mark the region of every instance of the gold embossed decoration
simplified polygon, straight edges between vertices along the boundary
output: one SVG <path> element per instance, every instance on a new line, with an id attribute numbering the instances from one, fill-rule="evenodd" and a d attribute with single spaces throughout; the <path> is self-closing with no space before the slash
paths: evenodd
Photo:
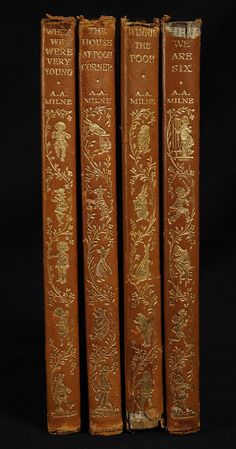
<path id="1" fill-rule="evenodd" d="M 73 340 L 73 331 L 76 324 L 70 312 L 70 305 L 75 301 L 75 292 L 68 287 L 67 277 L 70 266 L 69 248 L 74 245 L 74 223 L 72 215 L 72 198 L 73 176 L 65 160 L 71 135 L 67 130 L 67 123 L 72 120 L 71 112 L 63 109 L 45 110 L 45 172 L 46 192 L 48 200 L 54 207 L 48 210 L 53 211 L 46 218 L 46 232 L 45 236 L 46 254 L 46 264 L 48 288 L 48 300 L 49 312 L 52 317 L 55 338 L 49 338 L 49 363 L 51 378 L 51 392 L 54 403 L 54 409 L 50 412 L 54 418 L 69 417 L 77 414 L 76 406 L 70 398 L 71 390 L 67 383 L 65 373 L 69 373 L 73 377 L 77 362 L 78 355 Z"/>
<path id="2" fill-rule="evenodd" d="M 131 341 L 129 349 L 131 360 L 130 364 L 131 370 L 130 374 L 131 384 L 131 403 L 129 408 L 134 411 L 129 413 L 131 419 L 144 423 L 150 419 L 158 418 L 158 413 L 153 403 L 153 396 L 155 381 L 155 372 L 159 366 L 159 358 L 161 354 L 161 349 L 159 345 L 158 312 L 159 293 L 156 288 L 156 273 L 152 270 L 153 258 L 157 257 L 158 246 L 157 235 L 157 200 L 156 195 L 157 163 L 153 158 L 153 149 L 151 145 L 151 128 L 156 125 L 155 113 L 147 108 L 131 111 L 131 124 L 129 132 L 129 154 L 130 166 L 129 170 L 130 192 L 133 208 L 133 212 L 130 219 L 129 250 L 129 268 L 128 279 L 130 295 L 128 299 L 130 301 L 133 320 L 133 326 L 131 332 Z"/>
<path id="3" fill-rule="evenodd" d="M 89 312 L 92 316 L 89 338 L 91 342 L 88 360 L 90 385 L 96 405 L 91 412 L 91 416 L 104 417 L 114 416 L 120 414 L 120 408 L 114 405 L 113 400 L 111 379 L 117 372 L 119 360 L 119 355 L 117 350 L 118 340 L 117 322 L 112 305 L 116 299 L 116 292 L 110 279 L 113 273 L 113 260 L 110 256 L 114 246 L 114 232 L 113 217 L 114 209 L 112 167 L 110 150 L 112 146 L 110 134 L 111 122 L 111 109 L 103 105 L 85 108 L 83 112 L 83 137 L 84 179 L 86 196 L 85 200 L 86 214 L 86 231 L 85 235 L 86 255 L 86 277 Z"/>
<path id="4" fill-rule="evenodd" d="M 189 404 L 189 397 L 193 387 L 192 381 L 193 377 L 194 361 L 193 306 L 195 301 L 194 284 L 194 272 L 195 268 L 192 261 L 193 257 L 192 250 L 196 244 L 195 237 L 195 181 L 194 183 L 195 173 L 191 167 L 190 162 L 194 155 L 194 141 L 192 134 L 191 123 L 194 119 L 194 110 L 184 106 L 177 109 L 173 108 L 167 111 L 168 118 L 167 131 L 168 183 L 168 193 L 172 202 L 168 212 L 168 250 L 169 266 L 168 299 L 171 318 L 171 332 L 169 342 L 169 358 L 168 362 L 170 371 L 169 377 L 171 417 L 181 419 L 195 416 L 196 412 Z"/>

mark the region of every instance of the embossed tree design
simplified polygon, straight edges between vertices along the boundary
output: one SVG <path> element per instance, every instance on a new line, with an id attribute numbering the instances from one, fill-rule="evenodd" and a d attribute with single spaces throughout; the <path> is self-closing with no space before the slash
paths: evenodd
<path id="1" fill-rule="evenodd" d="M 99 334 L 94 333 L 90 335 L 92 342 L 89 357 L 89 366 L 91 385 L 97 405 L 92 414 L 98 416 L 104 416 L 115 415 L 119 413 L 119 409 L 114 406 L 111 399 L 111 388 L 110 377 L 116 373 L 118 368 L 117 355 L 117 335 L 118 331 L 115 325 L 114 313 L 110 306 L 115 300 L 115 292 L 113 286 L 109 283 L 109 278 L 112 273 L 112 267 L 109 263 L 109 254 L 114 245 L 114 226 L 112 221 L 114 204 L 113 195 L 113 184 L 110 149 L 112 144 L 110 136 L 111 120 L 111 109 L 105 106 L 88 107 L 84 110 L 83 127 L 83 151 L 85 162 L 84 178 L 86 194 L 86 254 L 88 294 L 89 305 L 94 309 L 100 301 L 109 321 L 112 325 L 109 333 L 104 334 L 104 338 L 99 338 Z"/>
<path id="2" fill-rule="evenodd" d="M 65 267 L 63 272 L 64 276 L 59 285 L 65 284 L 59 287 L 55 274 L 55 265 L 54 260 L 61 256 L 67 260 L 67 256 L 66 252 L 69 248 L 69 246 L 74 245 L 73 234 L 74 228 L 72 212 L 72 198 L 73 178 L 72 173 L 59 155 L 55 154 L 51 140 L 53 132 L 52 129 L 52 124 L 57 118 L 66 128 L 66 121 L 70 122 L 72 120 L 71 111 L 57 109 L 55 110 L 45 110 L 45 135 L 46 165 L 45 172 L 46 190 L 48 197 L 55 206 L 54 212 L 57 218 L 57 223 L 50 214 L 47 217 L 46 239 L 46 263 L 49 289 L 48 293 L 49 299 L 49 305 L 55 320 L 58 304 L 65 315 L 64 309 L 68 311 L 70 306 L 75 301 L 75 293 L 67 285 Z M 69 396 L 71 392 L 70 388 L 66 385 L 64 377 L 67 370 L 72 376 L 76 367 L 76 350 L 73 341 L 73 320 L 70 321 L 70 331 L 66 327 L 63 336 L 60 330 L 60 326 L 56 324 L 55 325 L 60 343 L 60 348 L 54 339 L 50 338 L 49 343 L 49 364 L 51 371 L 51 377 L 52 395 L 55 405 L 55 410 L 51 413 L 55 416 L 71 416 L 76 415 L 75 404 L 70 401 Z M 64 208 L 58 207 L 58 201 L 62 201 Z M 60 248 L 64 253 L 55 254 Z M 55 185 L 59 187 L 55 189 Z"/>
<path id="3" fill-rule="evenodd" d="M 56 229 L 54 223 L 50 216 L 47 217 L 47 237 L 46 241 L 47 249 L 47 257 L 48 277 L 50 288 L 49 293 L 49 305 L 54 306 L 58 301 L 68 307 L 74 300 L 75 296 L 71 289 L 67 288 L 63 290 L 56 285 L 55 280 L 55 276 L 53 272 L 53 266 L 51 262 L 55 257 L 53 253 L 53 246 L 62 239 L 70 245 L 74 245 L 73 236 L 72 198 L 73 176 L 72 178 L 72 173 L 67 166 L 62 168 L 52 149 L 52 144 L 50 140 L 50 136 L 52 127 L 50 123 L 52 119 L 58 118 L 71 121 L 71 111 L 56 109 L 58 110 L 46 110 L 45 114 L 46 118 L 45 131 L 45 138 L 46 158 L 48 162 L 46 169 L 46 179 L 47 193 L 53 198 L 54 191 L 52 189 L 52 183 L 54 179 L 60 182 L 64 189 L 66 196 L 66 201 L 68 205 L 68 209 L 65 213 L 63 219 Z"/>
<path id="4" fill-rule="evenodd" d="M 132 346 L 133 354 L 131 362 L 132 374 L 131 395 L 133 402 L 133 407 L 142 410 L 143 402 L 140 386 L 142 377 L 148 372 L 152 378 L 154 372 L 157 368 L 157 363 L 160 349 L 158 347 L 158 330 L 155 325 L 157 321 L 157 308 L 158 298 L 149 268 L 151 264 L 151 257 L 147 258 L 156 248 L 156 240 L 157 212 L 155 195 L 157 166 L 151 155 L 150 134 L 150 127 L 155 125 L 155 114 L 149 109 L 143 109 L 130 112 L 132 119 L 129 134 L 129 156 L 132 160 L 132 166 L 130 170 L 130 189 L 137 218 L 130 220 L 130 243 L 129 276 L 128 278 L 134 289 L 131 298 L 131 304 L 134 311 L 138 305 L 142 304 L 144 310 L 142 314 L 139 314 L 135 321 L 139 325 L 139 329 L 146 341 L 148 333 L 152 332 L 151 341 L 149 336 L 148 339 L 151 343 L 141 347 L 133 342 Z M 144 196 L 145 194 L 148 199 L 148 203 Z M 150 384 L 150 395 L 152 388 Z M 146 371 L 148 366 L 149 371 Z"/>
<path id="5" fill-rule="evenodd" d="M 174 200 L 177 191 L 189 199 L 185 201 L 185 207 L 176 212 L 174 223 L 168 231 L 169 259 L 169 273 L 170 277 L 168 284 L 169 303 L 172 307 L 178 304 L 180 310 L 186 310 L 185 318 L 189 323 L 193 323 L 192 306 L 195 300 L 195 295 L 193 289 L 193 277 L 194 267 L 191 262 L 191 251 L 195 243 L 195 226 L 194 222 L 195 216 L 195 174 L 191 167 L 188 157 L 181 159 L 177 157 L 177 153 L 173 148 L 173 124 L 175 120 L 180 121 L 183 116 L 188 118 L 190 122 L 194 119 L 194 110 L 185 106 L 177 109 L 173 108 L 167 111 L 168 116 L 167 131 L 166 137 L 167 141 L 167 156 L 169 160 L 168 173 L 168 190 L 171 200 Z M 181 418 L 185 416 L 192 416 L 195 412 L 188 408 L 188 404 L 189 392 L 193 389 L 191 384 L 193 373 L 194 350 L 193 337 L 193 332 L 189 331 L 187 336 L 183 330 L 179 335 L 178 341 L 176 338 L 175 332 L 176 326 L 176 315 L 172 317 L 172 330 L 173 336 L 170 340 L 171 349 L 169 357 L 169 365 L 171 372 L 169 380 L 172 400 L 172 407 L 171 412 L 173 416 Z M 188 366 L 187 372 L 183 369 Z M 179 203 L 181 208 L 182 204 L 180 199 Z M 169 210 L 169 218 L 171 215 L 171 210 Z M 187 242 L 187 249 L 184 248 Z M 191 330 L 191 325 L 187 327 Z"/>
<path id="6" fill-rule="evenodd" d="M 97 281 L 95 272 L 96 268 L 95 263 L 97 252 L 101 247 L 101 241 L 105 241 L 108 248 L 112 249 L 114 242 L 114 231 L 112 222 L 113 204 L 112 189 L 111 166 L 111 155 L 105 151 L 105 157 L 101 157 L 104 151 L 101 147 L 100 135 L 104 135 L 109 140 L 109 132 L 107 131 L 111 126 L 111 109 L 104 106 L 86 108 L 84 112 L 85 116 L 83 133 L 84 151 L 84 157 L 86 158 L 85 173 L 85 184 L 88 197 L 86 206 L 87 208 L 87 253 L 88 275 L 87 282 L 91 285 L 88 291 L 89 295 L 89 302 L 93 303 L 95 299 L 108 304 L 114 302 L 114 295 L 113 288 L 107 283 L 101 286 Z M 100 182 L 104 190 L 103 195 L 94 199 L 92 196 L 94 193 L 93 180 Z M 100 219 L 101 211 L 106 210 L 103 221 Z M 98 216 L 98 220 L 94 219 Z M 109 142 L 106 146 L 109 147 Z"/>

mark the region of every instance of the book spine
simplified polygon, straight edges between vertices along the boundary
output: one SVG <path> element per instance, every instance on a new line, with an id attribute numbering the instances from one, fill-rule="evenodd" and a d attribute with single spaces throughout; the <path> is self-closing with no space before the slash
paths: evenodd
<path id="1" fill-rule="evenodd" d="M 108 16 L 102 16 L 96 20 L 88 20 L 83 17 L 79 17 L 79 85 L 81 160 L 84 257 L 86 332 L 88 375 L 89 428 L 90 434 L 108 435 L 117 434 L 122 432 L 120 361 L 118 283 L 117 224 L 116 189 L 116 148 L 115 125 L 115 18 Z"/>
<path id="2" fill-rule="evenodd" d="M 48 428 L 50 433 L 62 434 L 79 431 L 80 427 L 80 392 L 79 369 L 78 314 L 77 269 L 76 204 L 75 105 L 75 19 L 68 17 L 49 17 L 42 20 L 41 40 L 41 81 L 42 135 L 42 189 L 43 223 L 44 275 L 45 321 L 45 340 Z"/>
<path id="3" fill-rule="evenodd" d="M 158 18 L 151 23 L 139 22 L 130 22 L 125 17 L 121 21 L 121 87 L 122 139 L 123 203 L 123 238 L 124 260 L 124 305 L 125 357 L 126 415 L 126 425 L 129 430 L 151 428 L 162 425 L 163 401 L 162 366 L 161 317 L 160 241 L 159 218 L 159 137 L 158 118 L 159 94 L 158 90 L 159 48 L 160 28 Z"/>
<path id="4" fill-rule="evenodd" d="M 199 303 L 199 99 L 200 43 L 201 21 L 171 22 L 167 16 L 163 21 L 162 27 L 163 49 L 163 144 L 164 216 L 164 303 L 165 325 L 165 356 L 167 428 L 171 433 L 189 433 L 199 430 L 199 313 L 198 309 Z"/>

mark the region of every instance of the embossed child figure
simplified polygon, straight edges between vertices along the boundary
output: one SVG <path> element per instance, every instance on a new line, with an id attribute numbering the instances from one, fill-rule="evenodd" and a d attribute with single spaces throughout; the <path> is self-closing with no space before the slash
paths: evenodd
<path id="1" fill-rule="evenodd" d="M 189 117 L 187 116 L 183 116 L 181 120 L 181 125 L 179 131 L 175 131 L 180 133 L 181 143 L 181 157 L 189 157 L 193 154 L 193 150 L 191 149 L 194 145 L 194 141 L 192 135 L 191 137 L 192 128 L 190 124 L 189 126 Z"/>
<path id="2" fill-rule="evenodd" d="M 150 347 L 151 345 L 151 341 L 153 330 L 153 323 L 152 319 L 148 317 L 148 318 L 141 313 L 138 313 L 134 321 L 135 325 L 136 323 L 137 328 L 140 332 L 142 336 L 144 341 L 143 340 L 142 346 L 146 347 Z"/>
<path id="3" fill-rule="evenodd" d="M 68 343 L 69 337 L 68 339 L 69 329 L 68 322 L 69 316 L 69 312 L 68 310 L 64 311 L 61 307 L 57 307 L 54 311 L 53 314 L 56 320 L 57 320 L 56 327 L 58 327 L 59 334 L 60 340 L 60 346 L 63 346 L 64 342 L 64 338 Z"/>
<path id="4" fill-rule="evenodd" d="M 57 130 L 52 132 L 52 138 L 56 140 L 54 144 L 54 146 L 56 153 L 57 157 L 63 162 L 65 160 L 66 154 L 66 150 L 68 146 L 68 142 L 66 141 L 71 138 L 71 134 L 70 134 L 65 131 L 66 126 L 64 122 L 59 121 L 55 125 L 55 129 Z"/>
<path id="5" fill-rule="evenodd" d="M 175 338 L 172 339 L 172 341 L 179 341 L 183 338 L 185 337 L 184 330 L 184 329 L 187 325 L 188 321 L 187 315 L 187 311 L 184 309 L 180 309 L 177 314 L 174 315 L 172 319 L 172 323 L 174 324 L 173 329 L 174 334 L 175 332 Z"/>
<path id="6" fill-rule="evenodd" d="M 155 418 L 156 414 L 156 410 L 152 403 L 153 387 L 154 387 L 151 372 L 147 370 L 146 369 L 143 373 L 142 377 L 139 382 L 140 388 L 141 404 L 141 410 L 145 411 L 145 413 L 149 419 Z"/>
<path id="7" fill-rule="evenodd" d="M 112 405 L 109 400 L 109 394 L 111 389 L 111 385 L 108 379 L 107 378 L 108 373 L 110 370 L 107 366 L 103 366 L 101 369 L 101 374 L 99 388 L 96 394 L 95 399 L 99 402 L 98 409 L 102 409 L 103 411 L 107 410 L 108 411 L 113 409 Z"/>
<path id="8" fill-rule="evenodd" d="M 187 222 L 189 219 L 189 209 L 184 206 L 189 206 L 189 202 L 187 199 L 187 197 L 190 192 L 189 186 L 185 191 L 185 188 L 181 186 L 178 186 L 175 191 L 177 197 L 173 205 L 170 206 L 170 213 L 175 213 L 168 218 L 169 224 L 175 223 L 174 222 L 183 214 L 185 215 Z"/>
<path id="9" fill-rule="evenodd" d="M 66 386 L 64 382 L 64 379 L 65 375 L 61 373 L 59 373 L 53 377 L 53 395 L 56 406 L 56 410 L 55 414 L 61 415 L 64 411 L 62 405 L 65 404 L 65 407 L 71 409 L 75 406 L 68 401 L 68 396 L 71 392 L 71 389 Z"/>
<path id="10" fill-rule="evenodd" d="M 188 400 L 189 395 L 188 391 L 191 390 L 191 386 L 186 382 L 181 374 L 177 374 L 175 378 L 175 403 L 176 405 L 172 407 L 172 411 L 173 415 L 178 416 L 191 416 L 195 414 L 192 410 L 188 408 L 187 400 Z"/>
<path id="11" fill-rule="evenodd" d="M 173 261 L 180 278 L 180 282 L 183 280 L 188 281 L 190 278 L 192 266 L 191 265 L 191 261 L 187 249 L 183 249 L 180 245 L 176 244 L 173 249 Z"/>
<path id="12" fill-rule="evenodd" d="M 68 208 L 68 205 L 66 201 L 65 190 L 64 188 L 60 188 L 56 190 L 55 189 L 55 194 L 53 200 L 52 198 L 52 202 L 56 203 L 55 213 L 60 224 L 61 223 L 62 224 L 65 213 Z"/>
<path id="13" fill-rule="evenodd" d="M 58 270 L 58 277 L 57 282 L 64 284 L 67 282 L 66 276 L 68 268 L 69 268 L 69 257 L 67 253 L 68 249 L 69 251 L 69 246 L 67 242 L 58 242 L 57 245 L 58 254 L 57 255 L 57 262 L 56 267 Z"/>
<path id="14" fill-rule="evenodd" d="M 97 338 L 100 340 L 103 340 L 109 332 L 109 320 L 106 313 L 105 309 L 99 308 L 94 311 L 94 334 L 90 334 L 91 341 Z"/>

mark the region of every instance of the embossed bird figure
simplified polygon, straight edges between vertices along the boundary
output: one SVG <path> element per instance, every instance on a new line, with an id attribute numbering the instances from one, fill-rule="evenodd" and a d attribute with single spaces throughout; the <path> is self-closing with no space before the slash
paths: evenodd
<path id="1" fill-rule="evenodd" d="M 135 273 L 135 277 L 138 281 L 142 281 L 148 279 L 150 275 L 150 265 L 151 261 L 149 256 L 150 248 L 150 243 L 148 243 L 145 247 L 144 257 L 143 258 L 139 264 L 137 268 Z"/>
<path id="2" fill-rule="evenodd" d="M 85 121 L 88 126 L 91 133 L 98 136 L 99 137 L 100 145 L 100 149 L 103 151 L 108 151 L 111 147 L 110 135 L 99 125 L 86 118 Z"/>
<path id="3" fill-rule="evenodd" d="M 108 275 L 112 273 L 112 270 L 109 264 L 107 263 L 106 258 L 110 250 L 109 246 L 106 248 L 102 247 L 97 249 L 97 253 L 100 255 L 100 258 L 96 266 L 95 272 L 98 278 L 102 281 L 104 281 Z"/>
<path id="4" fill-rule="evenodd" d="M 138 134 L 138 146 L 140 151 L 144 154 L 150 151 L 150 133 L 149 126 L 145 124 L 143 124 L 140 128 L 140 130 Z"/>

